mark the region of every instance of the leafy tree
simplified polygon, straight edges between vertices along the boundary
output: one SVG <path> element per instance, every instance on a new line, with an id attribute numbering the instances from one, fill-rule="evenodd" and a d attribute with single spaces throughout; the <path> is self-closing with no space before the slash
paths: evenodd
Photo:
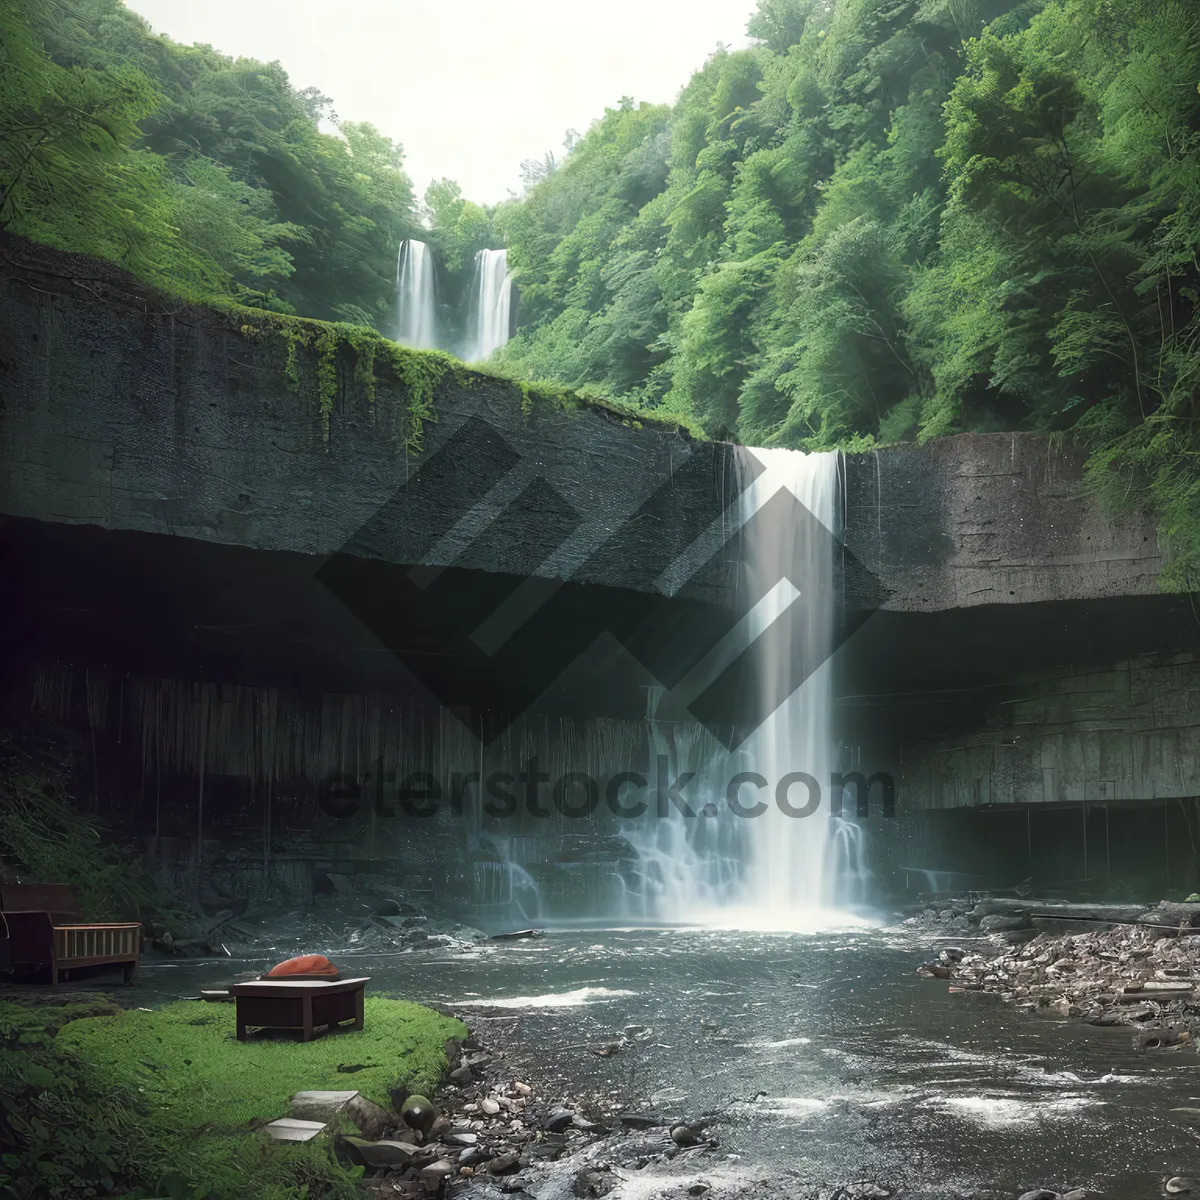
<path id="1" fill-rule="evenodd" d="M 490 209 L 472 203 L 451 180 L 431 185 L 418 212 L 399 146 L 371 125 L 338 121 L 331 100 L 312 87 L 296 91 L 282 67 L 158 38 L 118 0 L 0 0 L 0 228 L 108 258 L 174 290 L 388 327 L 394 317 L 395 258 L 405 237 L 423 237 L 435 250 L 443 298 L 461 319 L 476 252 L 505 245 L 518 289 L 520 326 L 498 359 L 513 374 L 599 390 L 637 406 L 676 412 L 719 436 L 794 447 L 862 446 L 976 430 L 1036 429 L 1085 440 L 1094 486 L 1116 501 L 1152 503 L 1172 557 L 1168 585 L 1200 584 L 1200 265 L 1200 9 L 1186 0 L 761 0 L 749 23 L 750 48 L 715 51 L 667 107 L 622 98 L 582 135 L 568 130 L 564 151 L 525 163 L 526 194 Z"/>
<path id="2" fill-rule="evenodd" d="M 686 84 L 673 108 L 634 130 L 631 104 L 606 112 L 558 171 L 497 217 L 522 289 L 522 328 L 500 356 L 511 370 L 604 389 L 634 404 L 678 410 L 719 436 L 801 447 L 860 446 L 967 430 L 1026 429 L 1071 433 L 1091 446 L 1090 477 L 1110 497 L 1154 504 L 1172 555 L 1168 586 L 1200 583 L 1200 416 L 1197 412 L 1200 209 L 1200 9 L 1181 0 L 761 0 L 747 28 L 758 45 L 735 53 L 720 49 Z"/>
<path id="3" fill-rule="evenodd" d="M 288 311 L 381 325 L 394 316 L 394 263 L 401 242 L 417 230 L 414 199 L 400 147 L 368 123 L 340 122 L 337 135 L 320 132 L 320 121 L 336 121 L 331 100 L 313 88 L 296 91 L 280 64 L 228 58 L 205 46 L 185 47 L 151 33 L 147 24 L 116 0 L 1 0 L 0 31 L 4 83 L 0 85 L 0 183 L 4 229 L 117 261 L 152 282 L 197 296 L 228 296 Z"/>

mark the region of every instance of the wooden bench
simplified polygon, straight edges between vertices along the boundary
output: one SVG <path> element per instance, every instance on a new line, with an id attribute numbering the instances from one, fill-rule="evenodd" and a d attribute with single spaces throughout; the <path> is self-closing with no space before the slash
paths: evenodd
<path id="1" fill-rule="evenodd" d="M 8 955 L 12 970 L 33 967 L 49 970 L 51 984 L 58 984 L 61 974 L 82 967 L 104 965 L 122 965 L 126 984 L 132 982 L 140 960 L 141 922 L 84 922 L 71 887 L 59 884 L 0 884 L 0 909 L 8 929 Z"/>
<path id="2" fill-rule="evenodd" d="M 237 1040 L 246 1040 L 249 1027 L 300 1030 L 302 1042 L 312 1040 L 318 1029 L 331 1029 L 344 1022 L 352 1021 L 354 1029 L 362 1030 L 364 1019 L 364 992 L 368 977 L 334 981 L 287 979 L 260 980 L 234 984 L 228 989 L 236 1002 Z"/>

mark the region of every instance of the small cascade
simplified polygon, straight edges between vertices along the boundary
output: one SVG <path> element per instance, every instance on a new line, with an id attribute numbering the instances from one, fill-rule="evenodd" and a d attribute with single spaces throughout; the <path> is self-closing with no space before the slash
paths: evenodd
<path id="1" fill-rule="evenodd" d="M 829 881 L 827 889 L 827 903 L 837 909 L 861 909 L 870 902 L 871 873 L 867 865 L 865 840 L 862 825 L 835 816 L 830 823 L 831 827 L 825 867 L 825 878 Z"/>
<path id="2" fill-rule="evenodd" d="M 507 263 L 507 249 L 485 249 L 476 254 L 473 287 L 473 320 L 463 355 L 464 360 L 473 362 L 486 360 L 510 339 L 512 280 Z"/>
<path id="3" fill-rule="evenodd" d="M 396 341 L 421 350 L 435 348 L 437 344 L 436 316 L 433 261 L 426 243 L 410 238 L 402 244 L 398 255 L 396 279 L 398 315 L 399 319 Z"/>
<path id="4" fill-rule="evenodd" d="M 718 816 L 689 820 L 678 814 L 664 820 L 649 816 L 624 822 L 622 832 L 637 853 L 637 860 L 628 864 L 622 877 L 623 890 L 621 916 L 685 923 L 699 920 L 736 896 L 741 882 L 740 830 L 736 818 L 724 807 L 721 781 L 732 758 L 714 736 L 700 724 L 659 720 L 657 710 L 665 689 L 648 688 L 646 720 L 649 734 L 649 761 L 654 772 L 661 765 L 671 780 L 692 772 L 696 777 L 688 789 L 688 801 L 696 811 L 710 804 Z"/>

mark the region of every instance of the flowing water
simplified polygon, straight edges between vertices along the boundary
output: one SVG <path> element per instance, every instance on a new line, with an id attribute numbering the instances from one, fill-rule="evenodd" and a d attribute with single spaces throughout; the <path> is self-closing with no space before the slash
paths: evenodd
<path id="1" fill-rule="evenodd" d="M 795 1198 L 802 1188 L 868 1180 L 923 1196 L 961 1195 L 977 1188 L 998 1188 L 1010 1197 L 1037 1186 L 1096 1188 L 1113 1200 L 1157 1200 L 1166 1175 L 1199 1175 L 1200 1060 L 1194 1051 L 1138 1053 L 1128 1031 L 1021 1013 L 982 994 L 951 995 L 945 982 L 913 976 L 931 949 L 897 932 L 867 929 L 812 934 L 628 928 L 552 931 L 543 938 L 454 955 L 431 953 L 348 956 L 340 946 L 308 946 L 371 980 L 369 990 L 468 1010 L 484 1044 L 506 1050 L 513 1072 L 528 1073 L 548 1095 L 602 1093 L 640 1111 L 691 1118 L 716 1111 L 720 1150 L 691 1168 L 706 1178 L 745 1180 L 741 1193 Z M 158 1002 L 270 963 L 144 964 L 137 1003 Z M 654 1180 L 650 1173 L 612 1198 L 683 1196 L 677 1180 Z M 632 1024 L 648 1027 L 652 1035 L 607 1059 L 591 1052 Z"/>
<path id="2" fill-rule="evenodd" d="M 750 600 L 758 599 L 752 614 L 758 711 L 765 716 L 745 744 L 758 775 L 766 781 L 766 810 L 750 823 L 750 853 L 743 926 L 792 928 L 828 923 L 834 876 L 829 861 L 828 781 L 834 760 L 830 658 L 834 644 L 837 595 L 833 576 L 838 468 L 838 455 L 752 449 L 742 470 L 758 472 L 742 493 L 746 509 L 744 566 Z M 817 809 L 800 818 L 783 810 L 786 803 L 799 812 L 811 806 L 821 796 Z M 814 781 L 822 792 L 810 791 Z"/>
<path id="3" fill-rule="evenodd" d="M 433 261 L 426 243 L 410 238 L 402 244 L 398 257 L 396 282 L 399 325 L 396 340 L 402 344 L 421 349 L 435 348 L 437 344 L 435 292 Z"/>
<path id="4" fill-rule="evenodd" d="M 648 716 L 654 752 L 670 765 L 672 779 L 689 770 L 698 777 L 690 786 L 695 805 L 716 812 L 702 821 L 681 816 L 632 824 L 624 832 L 638 850 L 646 883 L 627 915 L 750 929 L 803 929 L 845 924 L 837 906 L 864 904 L 859 825 L 833 817 L 829 809 L 829 780 L 834 761 L 830 657 L 834 645 L 837 593 L 834 579 L 839 468 L 838 455 L 754 449 L 740 457 L 741 489 L 733 524 L 741 533 L 743 579 L 749 609 L 733 642 L 733 655 L 747 646 L 752 666 L 751 729 L 731 751 L 700 726 L 658 722 L 653 695 Z M 752 818 L 732 812 L 731 793 L 744 810 L 759 806 Z M 703 682 L 717 677 L 727 661 L 712 663 Z"/>
<path id="5" fill-rule="evenodd" d="M 485 249 L 476 254 L 472 297 L 472 323 L 467 342 L 462 355 L 465 361 L 473 362 L 486 360 L 509 340 L 511 321 L 512 280 L 507 266 L 507 249 Z"/>

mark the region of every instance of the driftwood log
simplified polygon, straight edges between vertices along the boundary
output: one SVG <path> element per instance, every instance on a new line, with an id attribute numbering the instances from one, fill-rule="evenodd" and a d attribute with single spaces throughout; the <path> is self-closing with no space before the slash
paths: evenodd
<path id="1" fill-rule="evenodd" d="M 1034 921 L 1072 921 L 1138 925 L 1160 929 L 1167 933 L 1192 932 L 1200 933 L 1200 903 L 1181 903 L 1164 901 L 1151 909 L 1142 904 L 1112 903 L 1085 903 L 1009 898 L 989 898 L 979 902 L 973 911 L 974 916 L 998 914 L 1016 915 L 1026 914 Z"/>

